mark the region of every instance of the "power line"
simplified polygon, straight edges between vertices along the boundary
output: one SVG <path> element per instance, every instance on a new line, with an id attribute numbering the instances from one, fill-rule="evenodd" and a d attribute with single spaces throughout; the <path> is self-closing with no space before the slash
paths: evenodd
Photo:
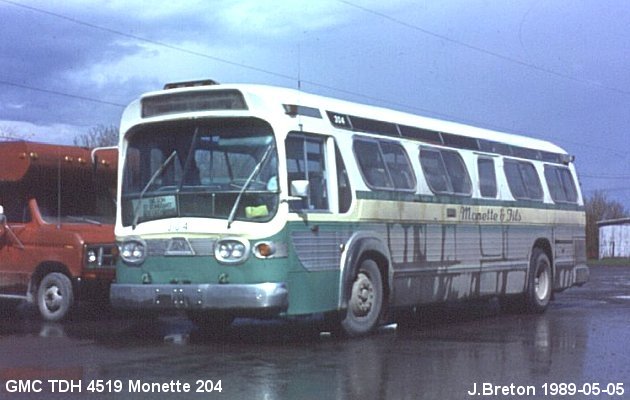
<path id="1" fill-rule="evenodd" d="M 614 179 L 626 180 L 630 180 L 630 175 L 596 175 L 584 174 L 580 174 L 581 179 L 582 178 L 599 179 L 609 179 L 616 180 Z"/>
<path id="2" fill-rule="evenodd" d="M 124 108 L 127 105 L 122 104 L 93 98 L 52 90 L 40 88 L 35 87 L 23 84 L 20 84 L 3 80 L 0 80 L 0 84 L 8 86 L 16 87 L 45 93 L 77 99 L 82 100 L 108 105 Z"/>
<path id="3" fill-rule="evenodd" d="M 197 51 L 132 34 L 87 22 L 61 14 L 38 8 L 26 5 L 10 0 L 0 0 L 2 2 L 34 12 L 44 14 L 50 16 L 90 28 L 127 38 L 151 44 L 184 53 L 200 57 L 250 70 L 293 81 L 297 81 L 299 78 L 269 70 L 241 63 L 236 62 Z M 442 113 L 423 108 L 410 106 L 405 104 L 367 95 L 353 91 L 336 88 L 319 82 L 300 79 L 301 83 L 353 96 L 380 103 L 412 110 L 429 113 L 433 115 L 475 124 L 481 123 L 470 120 L 467 121 L 450 114 Z M 503 130 L 503 128 L 494 126 L 495 129 Z M 493 126 L 486 124 L 481 124 L 489 127 Z M 62 95 L 73 96 L 58 92 Z M 20 86 L 15 83 L 14 86 Z M 37 90 L 31 87 L 27 88 Z"/>
<path id="4" fill-rule="evenodd" d="M 627 95 L 630 94 L 630 91 L 625 90 L 605 85 L 599 82 L 582 79 L 569 75 L 561 73 L 551 69 L 542 67 L 537 65 L 474 45 L 440 34 L 431 31 L 416 25 L 407 22 L 378 11 L 356 4 L 347 0 L 336 0 L 339 2 L 367 13 L 375 15 L 394 23 L 422 33 L 459 46 L 496 58 L 527 68 L 555 76 L 567 80 Z"/>
<path id="5" fill-rule="evenodd" d="M 607 188 L 609 189 L 603 188 L 599 188 L 583 190 L 583 192 L 591 193 L 599 191 L 606 192 L 619 192 L 630 191 L 630 187 L 617 187 L 615 188 Z"/>
<path id="6" fill-rule="evenodd" d="M 560 141 L 563 143 L 567 143 L 580 146 L 584 146 L 593 149 L 598 149 L 606 151 L 614 155 L 625 159 L 627 157 L 627 153 L 619 151 L 619 149 L 614 149 L 594 144 L 592 142 L 586 143 L 577 142 L 568 140 L 564 140 Z"/>

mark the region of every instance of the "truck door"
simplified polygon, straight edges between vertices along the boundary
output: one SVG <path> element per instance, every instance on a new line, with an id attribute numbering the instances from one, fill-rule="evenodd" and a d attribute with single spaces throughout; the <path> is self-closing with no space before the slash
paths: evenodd
<path id="1" fill-rule="evenodd" d="M 32 272 L 28 254 L 21 237 L 27 228 L 31 218 L 27 201 L 16 201 L 16 198 L 10 199 L 8 197 L 2 206 L 2 221 L 0 231 L 0 295 L 12 295 L 25 296 L 27 292 L 30 278 Z"/>

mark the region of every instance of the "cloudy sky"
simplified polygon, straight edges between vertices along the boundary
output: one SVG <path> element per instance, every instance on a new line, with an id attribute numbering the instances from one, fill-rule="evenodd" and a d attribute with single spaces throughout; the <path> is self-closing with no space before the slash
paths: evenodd
<path id="1" fill-rule="evenodd" d="M 71 144 L 74 137 L 98 125 L 118 125 L 123 106 L 143 92 L 161 88 L 165 82 L 209 78 L 222 82 L 262 83 L 301 88 L 305 91 L 551 140 L 576 156 L 585 195 L 599 189 L 630 207 L 630 3 L 626 0 L 520 0 L 393 0 L 385 1 L 341 0 L 295 1 L 248 0 L 183 0 L 166 2 L 123 0 L 84 1 L 0 0 L 0 130 L 43 141 Z"/>

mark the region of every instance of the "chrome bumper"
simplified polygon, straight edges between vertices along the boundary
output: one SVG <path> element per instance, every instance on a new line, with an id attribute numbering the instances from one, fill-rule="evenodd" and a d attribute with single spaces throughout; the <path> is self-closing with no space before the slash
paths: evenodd
<path id="1" fill-rule="evenodd" d="M 253 312 L 278 313 L 288 310 L 288 291 L 285 283 L 262 283 L 260 284 L 187 284 L 183 285 L 175 284 L 112 284 L 110 291 L 110 300 L 113 307 L 124 309 L 136 309 L 207 310 L 243 312 Z"/>

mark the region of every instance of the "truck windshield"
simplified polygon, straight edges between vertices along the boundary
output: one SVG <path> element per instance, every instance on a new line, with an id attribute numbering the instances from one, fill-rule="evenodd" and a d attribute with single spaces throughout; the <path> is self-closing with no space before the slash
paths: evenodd
<path id="1" fill-rule="evenodd" d="M 251 118 L 240 119 L 214 119 L 185 122 L 179 121 L 139 126 L 128 134 L 129 141 L 125 156 L 121 198 L 122 222 L 124 226 L 135 226 L 144 221 L 178 217 L 192 217 L 226 219 L 257 222 L 266 222 L 276 214 L 278 202 L 277 157 L 272 129 L 266 122 Z"/>
<path id="2" fill-rule="evenodd" d="M 57 176 L 57 171 L 47 171 L 46 175 L 32 182 L 42 182 L 42 184 L 33 183 L 29 196 L 36 199 L 42 218 L 49 223 L 77 223 L 100 224 L 113 224 L 115 219 L 115 195 L 108 182 L 98 175 L 94 173 L 88 168 L 63 173 L 61 177 L 61 185 L 58 185 Z"/>

